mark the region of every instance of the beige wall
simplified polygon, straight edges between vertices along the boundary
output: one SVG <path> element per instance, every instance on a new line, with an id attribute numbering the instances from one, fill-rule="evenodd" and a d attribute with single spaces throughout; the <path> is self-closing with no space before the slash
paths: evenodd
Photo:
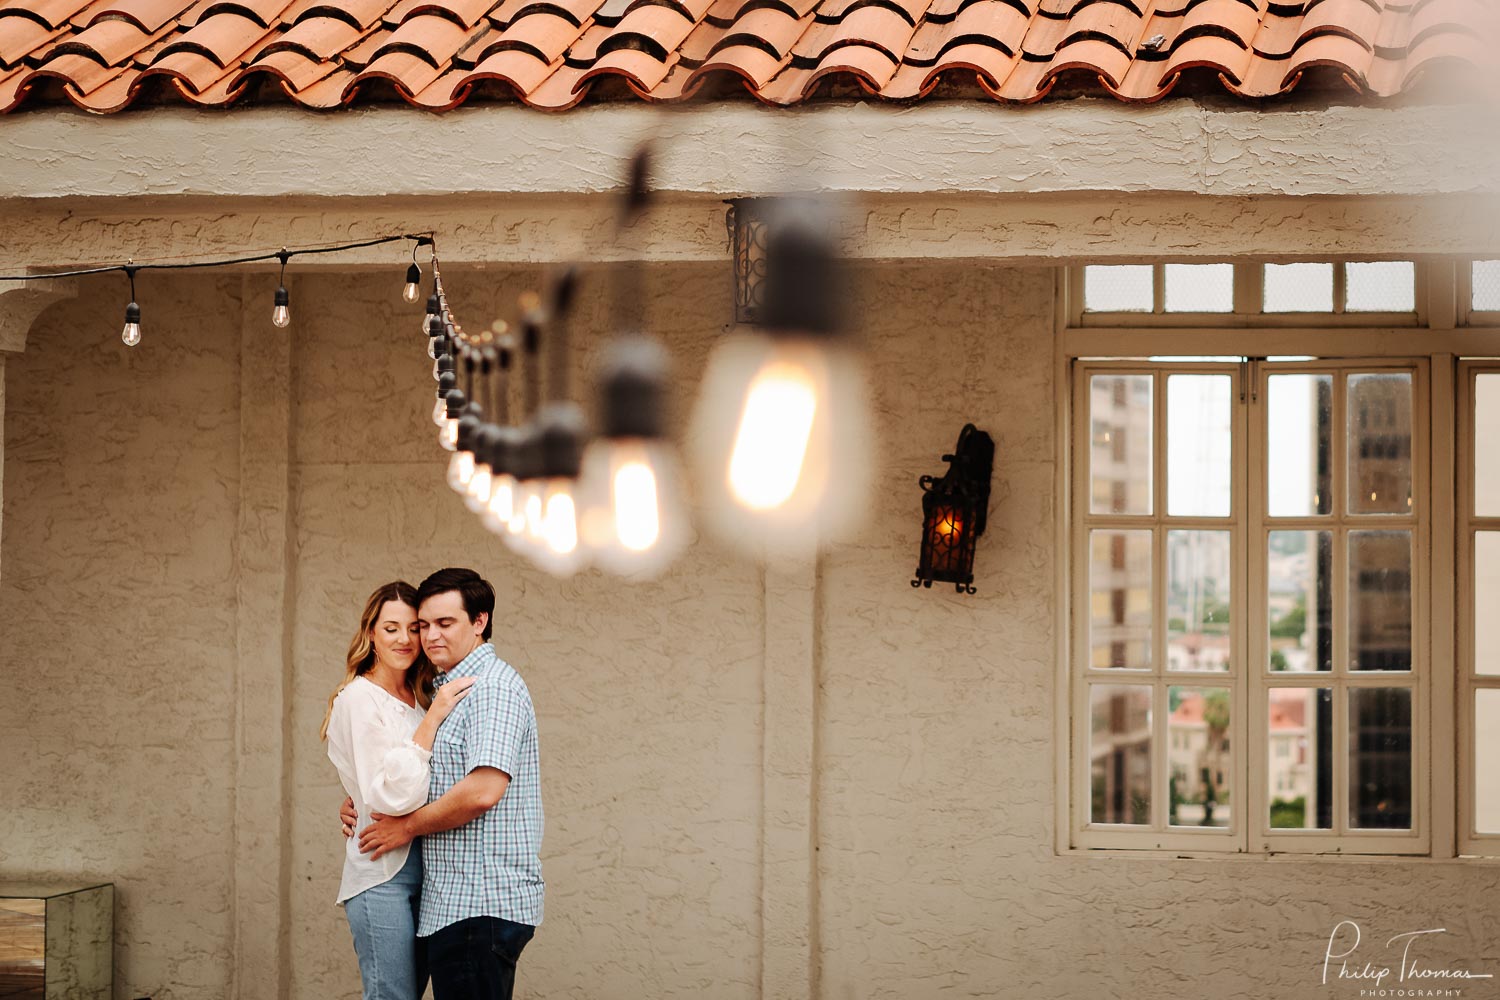
<path id="1" fill-rule="evenodd" d="M 337 785 L 315 733 L 361 599 L 381 579 L 467 562 L 490 575 L 500 596 L 498 648 L 522 669 L 537 703 L 543 750 L 549 916 L 522 963 L 522 995 L 577 998 L 708 997 L 1319 997 L 1358 995 L 1318 983 L 1324 943 L 1337 920 L 1353 916 L 1373 935 L 1447 926 L 1425 955 L 1500 973 L 1499 868 L 1428 862 L 1188 861 L 1054 856 L 1054 453 L 1051 271 L 965 263 L 872 265 L 863 288 L 882 448 L 871 523 L 857 542 L 828 554 L 810 588 L 793 570 L 767 574 L 703 542 L 660 583 L 629 587 L 593 573 L 559 584 L 516 563 L 446 492 L 427 414 L 433 390 L 414 312 L 397 301 L 398 274 L 304 275 L 295 280 L 290 334 L 272 330 L 265 278 L 151 277 L 140 349 L 119 345 L 120 279 L 87 280 L 80 300 L 48 311 L 7 367 L 0 607 L 9 695 L 1 699 L 0 876 L 84 874 L 118 881 L 118 996 L 177 1000 L 228 995 L 309 998 L 356 996 L 358 975 L 335 894 Z M 978 553 L 978 595 L 912 589 L 921 473 L 935 473 L 965 419 L 992 432 L 998 448 L 991 521 Z M 731 296 L 726 263 L 651 267 L 653 316 L 691 386 Z M 538 271 L 445 268 L 455 307 L 470 329 L 508 311 Z M 815 857 L 787 828 L 800 782 L 809 787 Z M 579 329 L 607 329 L 608 298 L 596 284 Z"/>

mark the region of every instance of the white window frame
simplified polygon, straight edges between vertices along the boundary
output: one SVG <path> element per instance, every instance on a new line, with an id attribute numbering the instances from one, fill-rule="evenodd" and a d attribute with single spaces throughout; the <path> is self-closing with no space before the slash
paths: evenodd
<path id="1" fill-rule="evenodd" d="M 1475 691 L 1482 689 L 1500 689 L 1500 675 L 1478 675 L 1475 670 L 1474 626 L 1475 622 L 1474 539 L 1476 531 L 1500 531 L 1500 516 L 1480 517 L 1474 511 L 1475 455 L 1479 445 L 1474 439 L 1473 411 L 1476 379 L 1481 374 L 1500 374 L 1500 361 L 1465 361 L 1458 363 L 1458 414 L 1460 462 L 1458 482 L 1457 579 L 1459 614 L 1457 629 L 1458 664 L 1457 725 L 1459 749 L 1459 785 L 1458 854 L 1473 856 L 1500 856 L 1500 833 L 1481 833 L 1476 830 L 1475 775 Z"/>
<path id="2" fill-rule="evenodd" d="M 1260 261 L 1236 261 L 1236 311 L 1229 314 L 1085 314 L 1082 308 L 1083 263 L 1057 268 L 1054 352 L 1057 392 L 1054 409 L 1057 443 L 1055 525 L 1063 551 L 1056 563 L 1058 666 L 1055 850 L 1060 854 L 1114 852 L 1124 856 L 1225 856 L 1196 842 L 1189 848 L 1135 834 L 1112 844 L 1079 844 L 1073 822 L 1079 777 L 1074 774 L 1073 726 L 1089 723 L 1074 703 L 1073 615 L 1078 604 L 1072 499 L 1076 474 L 1073 426 L 1075 361 L 1092 358 L 1313 356 L 1323 362 L 1341 358 L 1426 359 L 1428 393 L 1424 411 L 1430 448 L 1424 470 L 1429 513 L 1412 567 L 1427 580 L 1425 642 L 1429 666 L 1413 698 L 1414 729 L 1420 719 L 1429 734 L 1455 733 L 1458 739 L 1426 738 L 1426 762 L 1413 765 L 1414 827 L 1426 819 L 1419 845 L 1395 845 L 1400 852 L 1442 859 L 1463 855 L 1500 856 L 1500 835 L 1473 836 L 1472 734 L 1463 736 L 1472 723 L 1460 697 L 1471 698 L 1461 645 L 1460 604 L 1468 589 L 1468 530 L 1457 506 L 1472 473 L 1459 469 L 1461 401 L 1468 398 L 1465 370 L 1479 370 L 1465 358 L 1500 358 L 1500 313 L 1470 311 L 1470 259 L 1424 258 L 1415 261 L 1417 313 L 1398 324 L 1378 324 L 1393 317 L 1365 314 L 1260 314 L 1259 287 L 1242 273 L 1260 274 Z M 1247 843 L 1249 856 L 1273 856 L 1281 848 L 1258 837 L 1259 843 Z M 1235 767 L 1249 767 L 1242 735 L 1236 740 Z M 1113 260 L 1099 263 L 1213 262 L 1181 258 L 1161 261 Z M 1319 845 L 1334 854 L 1351 854 L 1350 844 Z M 1361 844 L 1361 849 L 1396 854 L 1376 844 Z"/>

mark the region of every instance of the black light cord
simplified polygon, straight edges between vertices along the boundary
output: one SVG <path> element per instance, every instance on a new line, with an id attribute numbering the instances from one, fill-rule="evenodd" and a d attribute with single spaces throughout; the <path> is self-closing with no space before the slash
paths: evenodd
<path id="1" fill-rule="evenodd" d="M 0 281 L 21 281 L 83 276 L 106 273 L 122 272 L 133 278 L 134 272 L 148 270 L 171 270 L 220 267 L 276 260 L 281 260 L 284 266 L 285 260 L 297 256 L 333 253 L 403 241 L 415 241 L 413 253 L 422 245 L 435 245 L 432 233 L 393 235 L 362 241 L 316 246 L 293 250 L 283 249 L 261 254 L 202 261 L 129 263 L 49 272 L 12 275 L 0 275 Z"/>

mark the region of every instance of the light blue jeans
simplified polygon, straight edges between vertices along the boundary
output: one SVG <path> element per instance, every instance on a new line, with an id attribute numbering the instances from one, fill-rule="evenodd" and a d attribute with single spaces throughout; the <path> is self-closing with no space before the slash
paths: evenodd
<path id="1" fill-rule="evenodd" d="M 413 841 L 407 861 L 394 877 L 347 900 L 345 906 L 363 982 L 363 1000 L 419 1000 L 427 985 L 425 948 L 416 935 L 423 871 L 419 841 Z"/>

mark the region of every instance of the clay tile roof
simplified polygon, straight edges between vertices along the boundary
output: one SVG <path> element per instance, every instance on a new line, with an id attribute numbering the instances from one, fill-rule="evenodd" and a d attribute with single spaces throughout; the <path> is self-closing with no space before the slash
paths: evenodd
<path id="1" fill-rule="evenodd" d="M 1016 103 L 1040 101 L 1063 79 L 1134 103 L 1160 100 L 1189 78 L 1252 100 L 1284 94 L 1314 73 L 1375 99 L 1398 96 L 1434 73 L 1470 74 L 1481 94 L 1496 97 L 1493 51 L 1500 42 L 1500 4 L 1489 0 L 0 0 L 0 114 L 66 99 L 90 111 L 108 114 L 151 99 L 217 106 L 282 94 L 301 106 L 324 109 L 398 98 L 436 112 L 473 100 L 519 101 L 548 111 L 574 107 L 600 87 L 603 97 L 671 101 L 742 88 L 769 105 L 795 105 L 836 87 L 899 102 L 919 99 L 939 88 Z"/>

